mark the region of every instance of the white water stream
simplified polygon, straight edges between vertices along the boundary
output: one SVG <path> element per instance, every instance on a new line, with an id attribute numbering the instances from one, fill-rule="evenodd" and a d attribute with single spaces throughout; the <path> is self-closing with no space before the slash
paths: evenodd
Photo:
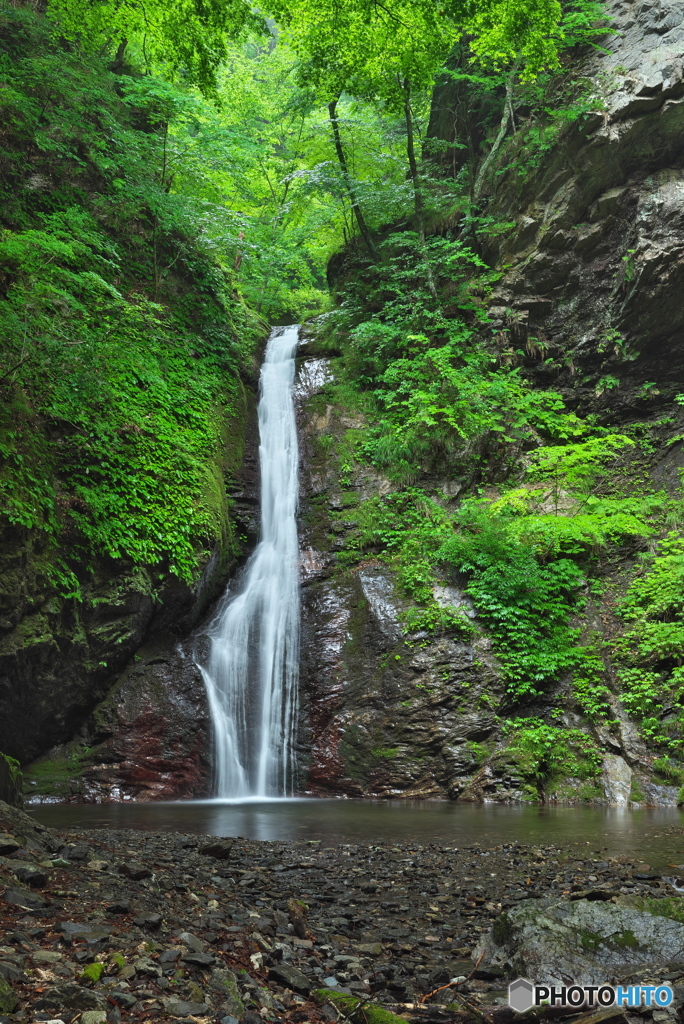
<path id="1" fill-rule="evenodd" d="M 228 591 L 209 630 L 211 649 L 206 665 L 200 666 L 205 681 L 213 727 L 217 797 L 228 798 L 286 796 L 292 794 L 294 771 L 294 731 L 296 720 L 300 620 L 296 515 L 298 496 L 298 449 L 292 390 L 298 327 L 275 328 L 269 339 L 261 372 L 259 408 L 261 495 L 261 539 L 245 568 L 237 590 Z"/>

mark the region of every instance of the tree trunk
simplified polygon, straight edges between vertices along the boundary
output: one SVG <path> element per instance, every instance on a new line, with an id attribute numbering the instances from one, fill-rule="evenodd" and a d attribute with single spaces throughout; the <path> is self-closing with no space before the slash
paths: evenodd
<path id="1" fill-rule="evenodd" d="M 422 247 L 425 247 L 425 221 L 423 196 L 418 174 L 418 170 L 415 152 L 413 122 L 410 100 L 410 83 L 406 79 L 403 84 L 404 98 L 404 109 L 407 137 L 407 151 L 409 166 L 413 187 L 416 227 Z M 437 299 L 437 292 L 432 271 L 428 262 L 426 276 L 426 282 L 432 298 Z"/>
<path id="2" fill-rule="evenodd" d="M 346 189 L 350 200 L 351 207 L 356 219 L 359 229 L 370 255 L 376 261 L 378 257 L 378 252 L 359 205 L 351 179 L 341 139 L 336 109 L 339 97 L 328 104 L 329 115 L 333 133 L 334 144 Z"/>

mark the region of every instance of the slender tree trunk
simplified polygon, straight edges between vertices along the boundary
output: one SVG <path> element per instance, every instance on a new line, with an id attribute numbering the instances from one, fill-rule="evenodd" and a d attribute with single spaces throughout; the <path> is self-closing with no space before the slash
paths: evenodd
<path id="1" fill-rule="evenodd" d="M 473 192 L 475 200 L 479 199 L 483 189 L 486 175 L 507 134 L 509 124 L 513 118 L 512 95 L 517 68 L 517 64 L 509 76 L 506 85 L 506 94 L 503 113 L 498 133 L 490 151 L 483 163 L 477 175 Z M 515 126 L 513 122 L 513 130 Z"/>
<path id="2" fill-rule="evenodd" d="M 127 38 L 122 38 L 118 45 L 117 50 L 111 65 L 111 70 L 116 73 L 120 72 L 123 66 L 124 61 L 124 57 L 128 42 Z"/>
<path id="3" fill-rule="evenodd" d="M 407 138 L 407 153 L 413 188 L 416 227 L 422 247 L 425 247 L 426 236 L 425 231 L 425 219 L 423 195 L 419 179 L 417 162 L 415 152 L 413 120 L 410 102 L 410 83 L 405 79 L 403 84 L 404 98 L 404 109 Z M 432 298 L 437 299 L 437 292 L 431 268 L 427 262 L 426 282 Z"/>
<path id="4" fill-rule="evenodd" d="M 348 194 L 352 210 L 355 216 L 359 229 L 370 255 L 376 261 L 378 257 L 378 252 L 362 213 L 350 176 L 339 129 L 339 123 L 336 110 L 339 97 L 328 104 L 330 122 L 332 127 L 334 143 L 346 190 Z"/>

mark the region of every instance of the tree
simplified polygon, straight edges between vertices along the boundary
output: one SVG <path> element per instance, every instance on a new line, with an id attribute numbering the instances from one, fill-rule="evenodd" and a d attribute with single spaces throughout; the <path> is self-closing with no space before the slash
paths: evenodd
<path id="1" fill-rule="evenodd" d="M 119 70 L 127 46 L 133 44 L 149 71 L 166 69 L 182 76 L 186 83 L 196 83 L 205 92 L 214 92 L 217 70 L 226 57 L 226 41 L 239 35 L 248 24 L 256 24 L 257 20 L 247 0 L 144 0 L 98 0 L 48 0 L 48 13 L 64 37 L 78 40 L 86 50 L 104 55 L 112 51 L 114 68 Z"/>

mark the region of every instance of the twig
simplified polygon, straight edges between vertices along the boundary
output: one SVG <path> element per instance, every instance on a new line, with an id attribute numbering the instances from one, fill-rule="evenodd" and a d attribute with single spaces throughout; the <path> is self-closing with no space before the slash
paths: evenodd
<path id="1" fill-rule="evenodd" d="M 434 995 L 441 991 L 451 988 L 456 988 L 470 980 L 479 966 L 484 956 L 484 949 L 478 959 L 470 974 L 461 981 L 452 981 L 445 985 L 439 987 L 423 996 L 421 1000 L 423 1004 Z"/>

